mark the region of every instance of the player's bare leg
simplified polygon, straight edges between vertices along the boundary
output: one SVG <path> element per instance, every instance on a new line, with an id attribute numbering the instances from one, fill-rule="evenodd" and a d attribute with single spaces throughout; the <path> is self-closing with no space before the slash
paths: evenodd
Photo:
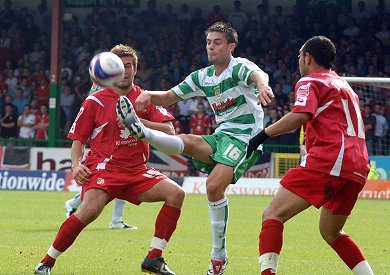
<path id="1" fill-rule="evenodd" d="M 306 200 L 300 197 L 281 186 L 268 207 L 264 210 L 262 226 L 259 238 L 259 253 L 260 255 L 259 260 L 261 272 L 262 275 L 267 275 L 276 274 L 279 257 L 283 241 L 283 233 L 284 223 L 292 217 L 309 207 L 310 205 Z"/>
<path id="2" fill-rule="evenodd" d="M 330 209 L 323 207 L 321 211 L 320 222 L 320 232 L 323 238 L 336 252 L 348 267 L 352 270 L 354 274 L 359 275 L 369 275 L 374 274 L 369 264 L 358 246 L 350 236 L 343 231 L 343 228 L 348 217 L 343 215 L 334 215 Z"/>
<path id="3" fill-rule="evenodd" d="M 151 242 L 149 251 L 141 265 L 141 271 L 149 273 L 167 275 L 176 275 L 173 271 L 169 269 L 162 255 L 164 250 L 176 228 L 177 222 L 180 216 L 181 210 L 185 195 L 185 193 L 183 189 L 170 179 L 165 179 L 155 185 L 150 189 L 140 195 L 137 199 L 144 202 L 156 202 L 163 201 L 165 202 L 156 218 L 154 235 Z"/>
<path id="4" fill-rule="evenodd" d="M 70 247 L 83 229 L 100 215 L 106 204 L 108 198 L 108 194 L 106 191 L 99 189 L 90 189 L 85 192 L 82 205 L 80 211 L 70 216 L 61 226 L 57 234 L 53 243 L 45 256 L 34 270 L 34 274 L 50 274 L 51 269 L 54 265 L 58 257 Z"/>

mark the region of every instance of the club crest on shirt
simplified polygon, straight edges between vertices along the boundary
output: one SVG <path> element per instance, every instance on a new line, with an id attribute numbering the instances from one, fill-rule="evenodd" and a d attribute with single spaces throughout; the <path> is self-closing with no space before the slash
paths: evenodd
<path id="1" fill-rule="evenodd" d="M 221 96 L 221 92 L 219 87 L 217 86 L 215 87 L 214 88 L 214 95 L 218 100 Z"/>
<path id="2" fill-rule="evenodd" d="M 299 87 L 296 93 L 296 98 L 295 105 L 298 106 L 306 106 L 307 98 L 309 96 L 310 86 L 311 83 L 307 83 L 309 84 L 302 85 Z"/>

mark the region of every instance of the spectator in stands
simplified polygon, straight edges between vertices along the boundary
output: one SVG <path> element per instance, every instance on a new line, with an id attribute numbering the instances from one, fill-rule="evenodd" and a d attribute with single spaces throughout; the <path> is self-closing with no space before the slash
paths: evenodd
<path id="1" fill-rule="evenodd" d="M 9 28 L 14 20 L 16 19 L 16 15 L 15 11 L 11 9 L 11 0 L 4 0 L 4 10 L 0 11 L 0 26 L 3 28 Z"/>
<path id="2" fill-rule="evenodd" d="M 0 49 L 5 49 L 9 51 L 11 44 L 11 39 L 8 35 L 7 29 L 3 28 L 0 31 Z"/>
<path id="3" fill-rule="evenodd" d="M 88 79 L 89 80 L 82 79 L 80 75 L 76 74 L 73 79 L 72 85 L 74 90 L 75 96 L 76 96 L 75 107 L 77 106 L 80 107 L 82 102 L 83 102 L 88 95 L 90 90 L 91 85 L 91 81 Z M 76 110 L 79 108 L 73 108 Z"/>
<path id="4" fill-rule="evenodd" d="M 225 16 L 221 13 L 221 9 L 220 5 L 214 5 L 212 11 L 209 13 L 208 18 L 208 23 L 211 25 L 217 22 L 226 22 L 227 20 Z"/>
<path id="5" fill-rule="evenodd" d="M 194 108 L 195 101 L 192 97 L 183 101 L 180 101 L 177 103 L 179 108 L 179 113 L 178 120 L 180 121 L 181 125 L 183 128 L 184 133 L 188 134 L 190 132 L 189 123 L 192 115 L 196 113 L 196 108 Z"/>
<path id="6" fill-rule="evenodd" d="M 265 125 L 265 128 L 275 123 L 280 119 L 280 115 L 278 112 L 277 108 L 271 108 L 273 109 L 269 109 L 269 114 L 270 118 L 269 122 Z M 270 138 L 264 143 L 271 144 L 279 144 L 280 138 L 280 136 L 276 136 L 271 138 Z"/>
<path id="7" fill-rule="evenodd" d="M 17 116 L 15 116 L 14 109 L 12 105 L 10 104 L 5 104 L 5 110 L 4 114 L 1 115 L 0 119 L 0 123 L 1 127 L 0 132 L 2 138 L 16 138 L 17 136 Z"/>
<path id="8" fill-rule="evenodd" d="M 354 15 L 358 23 L 358 24 L 363 21 L 368 20 L 370 18 L 370 14 L 369 13 L 366 9 L 366 5 L 364 1 L 359 1 L 358 4 L 356 13 Z"/>
<path id="9" fill-rule="evenodd" d="M 36 115 L 36 124 L 34 125 L 35 133 L 35 139 L 44 140 L 48 140 L 48 131 L 49 121 L 48 106 L 44 104 L 40 106 L 40 110 L 39 111 Z"/>
<path id="10" fill-rule="evenodd" d="M 0 88 L 0 116 L 4 114 L 5 110 L 5 95 L 6 91 Z"/>
<path id="11" fill-rule="evenodd" d="M 360 28 L 356 25 L 356 21 L 354 17 L 349 17 L 347 20 L 347 25 L 344 29 L 342 33 L 342 34 L 347 36 L 352 39 L 354 39 L 358 37 L 360 33 Z"/>
<path id="12" fill-rule="evenodd" d="M 27 52 L 30 52 L 33 48 L 34 43 L 37 39 L 39 37 L 40 31 L 36 25 L 35 25 L 33 16 L 31 14 L 27 14 L 25 18 L 25 20 L 22 25 L 22 36 L 30 43 L 26 44 L 27 48 Z"/>
<path id="13" fill-rule="evenodd" d="M 29 100 L 24 97 L 24 92 L 22 88 L 18 88 L 16 94 L 15 99 L 14 97 L 12 102 L 16 107 L 18 115 L 19 114 L 21 114 L 23 112 L 26 105 L 30 104 Z"/>
<path id="14" fill-rule="evenodd" d="M 32 98 L 32 94 L 33 94 L 31 87 L 29 86 L 28 79 L 26 76 L 21 76 L 20 78 L 20 82 L 18 88 L 22 89 L 23 91 L 24 98 L 30 103 Z"/>
<path id="15" fill-rule="evenodd" d="M 233 2 L 234 7 L 234 11 L 229 14 L 228 16 L 228 20 L 235 28 L 239 34 L 243 33 L 247 24 L 249 20 L 248 16 L 241 8 L 241 2 L 238 0 L 237 0 Z"/>
<path id="16" fill-rule="evenodd" d="M 210 116 L 205 113 L 205 106 L 203 102 L 199 102 L 197 107 L 198 111 L 194 114 L 191 117 L 189 125 L 190 130 L 190 134 L 199 135 L 210 135 L 211 131 L 211 121 Z"/>
<path id="17" fill-rule="evenodd" d="M 16 92 L 18 84 L 17 78 L 14 75 L 13 69 L 11 68 L 10 68 L 6 70 L 6 78 L 4 82 L 7 84 L 8 88 L 8 90 L 7 95 L 11 95 L 14 98 L 16 96 Z"/>
<path id="18" fill-rule="evenodd" d="M 34 126 L 36 123 L 36 117 L 31 111 L 31 106 L 29 105 L 25 105 L 24 110 L 19 116 L 18 121 L 17 119 L 17 124 L 19 128 L 19 136 L 20 138 L 33 139 L 35 138 L 35 131 Z"/>
<path id="19" fill-rule="evenodd" d="M 38 109 L 41 105 L 45 104 L 48 105 L 49 101 L 50 93 L 50 85 L 47 78 L 43 76 L 39 78 L 38 82 L 38 86 L 35 90 L 34 94 L 33 99 L 37 100 Z"/>
<path id="20" fill-rule="evenodd" d="M 145 89 L 151 89 L 152 87 L 152 82 L 153 70 L 149 65 L 149 63 L 145 57 L 143 57 L 139 65 L 139 67 L 137 71 L 137 76 L 140 77 L 142 82 L 141 87 Z"/>
<path id="21" fill-rule="evenodd" d="M 388 129 L 389 129 L 388 123 L 385 117 L 381 114 L 381 110 L 382 104 L 378 102 L 374 104 L 374 111 L 373 115 L 375 116 L 376 120 L 374 134 L 374 154 L 377 155 L 386 155 L 385 148 L 385 142 L 384 138 L 386 137 Z"/>
<path id="22" fill-rule="evenodd" d="M 39 42 L 35 42 L 33 45 L 33 49 L 31 53 L 29 53 L 29 56 L 30 62 L 34 63 L 36 62 L 40 62 L 40 61 L 45 59 L 46 54 L 44 50 L 43 50 L 41 45 Z"/>
<path id="23" fill-rule="evenodd" d="M 376 117 L 372 114 L 372 110 L 371 105 L 366 104 L 364 107 L 364 111 L 362 115 L 363 120 L 365 129 L 365 139 L 367 150 L 369 155 L 373 155 L 374 153 L 374 133 L 376 121 Z"/>
<path id="24" fill-rule="evenodd" d="M 63 86 L 63 93 L 61 94 L 60 103 L 64 116 L 64 120 L 63 120 L 65 123 L 63 131 L 65 137 L 67 135 L 72 124 L 74 119 L 75 109 L 74 110 L 75 100 L 75 96 L 72 90 L 71 86 L 70 86 L 66 84 L 66 85 Z"/>
<path id="25" fill-rule="evenodd" d="M 390 46 L 390 37 L 389 24 L 387 21 L 383 21 L 381 24 L 381 28 L 377 33 L 376 31 L 375 36 L 383 45 L 387 46 Z"/>
<path id="26" fill-rule="evenodd" d="M 17 108 L 13 103 L 13 97 L 9 95 L 5 95 L 4 99 L 4 103 L 6 104 L 10 104 L 12 106 L 13 110 L 13 117 L 14 115 L 17 119 L 19 115 L 19 114 L 17 110 Z"/>
<path id="27" fill-rule="evenodd" d="M 0 74 L 0 89 L 4 91 L 5 95 L 8 91 L 8 85 L 9 84 L 5 83 L 3 74 L 1 72 Z"/>

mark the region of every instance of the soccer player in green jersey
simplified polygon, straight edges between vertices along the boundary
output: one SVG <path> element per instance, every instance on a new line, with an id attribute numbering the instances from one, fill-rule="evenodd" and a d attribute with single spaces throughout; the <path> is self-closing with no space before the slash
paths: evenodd
<path id="1" fill-rule="evenodd" d="M 232 54 L 238 43 L 238 36 L 236 31 L 229 23 L 217 22 L 206 30 L 206 49 L 210 66 L 193 72 L 181 83 L 167 91 L 145 91 L 139 95 L 135 103 L 137 110 L 141 112 L 145 111 L 150 103 L 162 106 L 166 106 L 191 97 L 200 96 L 206 97 L 214 112 L 218 127 L 213 135 L 200 136 L 183 134 L 176 136 L 171 136 L 145 127 L 139 120 L 131 106 L 122 116 L 122 122 L 136 138 L 142 139 L 161 151 L 170 154 L 185 154 L 193 157 L 194 167 L 209 174 L 206 184 L 212 233 L 212 242 L 211 263 L 206 274 L 223 274 L 227 263 L 226 240 L 226 233 L 228 221 L 228 201 L 225 195 L 225 191 L 229 184 L 234 183 L 256 162 L 261 155 L 262 146 L 247 160 L 245 156 L 249 140 L 263 129 L 263 111 L 259 103 L 265 105 L 270 102 L 274 95 L 268 83 L 269 77 L 257 65 L 245 58 L 233 57 Z"/>

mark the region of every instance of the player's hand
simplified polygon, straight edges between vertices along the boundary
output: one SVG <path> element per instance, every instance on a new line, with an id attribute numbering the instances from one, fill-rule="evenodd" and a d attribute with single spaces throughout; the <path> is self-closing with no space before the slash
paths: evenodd
<path id="1" fill-rule="evenodd" d="M 90 183 L 89 182 L 89 177 L 91 174 L 92 173 L 89 168 L 88 168 L 82 164 L 79 164 L 72 167 L 72 174 L 74 179 L 78 185 L 82 185 Z"/>
<path id="2" fill-rule="evenodd" d="M 261 104 L 264 106 L 271 102 L 274 97 L 273 91 L 272 90 L 270 86 L 266 85 L 262 85 L 257 87 L 258 89 L 258 100 L 257 104 L 259 105 Z"/>
<path id="3" fill-rule="evenodd" d="M 265 132 L 265 130 L 262 130 L 260 133 L 251 138 L 248 144 L 246 158 L 248 158 L 252 155 L 253 151 L 257 150 L 260 144 L 264 143 L 265 140 L 269 137 Z"/>
<path id="4" fill-rule="evenodd" d="M 137 111 L 141 112 L 145 112 L 150 104 L 151 102 L 151 96 L 147 90 L 144 90 L 137 98 L 135 102 L 135 106 Z"/>

